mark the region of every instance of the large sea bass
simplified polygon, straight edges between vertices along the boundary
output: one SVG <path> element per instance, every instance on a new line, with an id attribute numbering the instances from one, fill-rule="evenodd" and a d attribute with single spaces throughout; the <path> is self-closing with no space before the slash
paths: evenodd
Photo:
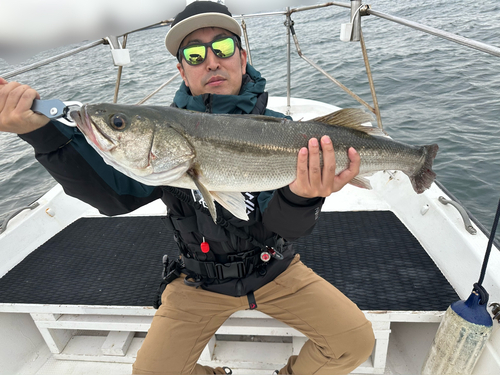
<path id="1" fill-rule="evenodd" d="M 214 199 L 239 218 L 247 219 L 242 192 L 273 190 L 291 183 L 296 177 L 297 152 L 313 137 L 320 139 L 324 134 L 330 136 L 336 153 L 336 174 L 348 168 L 349 160 L 346 152 L 352 145 L 361 156 L 360 174 L 353 184 L 368 187 L 370 182 L 362 177 L 381 170 L 400 170 L 408 175 L 415 191 L 421 193 L 430 186 L 436 176 L 431 168 L 438 149 L 437 144 L 417 147 L 397 142 L 387 137 L 377 128 L 360 125 L 371 120 L 371 116 L 358 109 L 343 109 L 329 115 L 303 122 L 256 115 L 219 115 L 196 112 L 161 106 L 141 106 L 106 104 L 84 105 L 79 111 L 73 111 L 71 115 L 89 142 L 108 164 L 132 178 L 147 185 L 158 186 L 163 185 L 200 190 L 215 220 Z"/>

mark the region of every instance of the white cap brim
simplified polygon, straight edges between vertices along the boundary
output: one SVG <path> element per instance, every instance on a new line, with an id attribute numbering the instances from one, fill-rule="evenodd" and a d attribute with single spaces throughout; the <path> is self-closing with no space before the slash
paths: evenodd
<path id="1" fill-rule="evenodd" d="M 241 28 L 237 21 L 233 18 L 227 15 L 221 13 L 217 13 L 203 13 L 192 16 L 174 25 L 168 32 L 165 38 L 165 44 L 167 49 L 172 55 L 176 56 L 180 46 L 185 37 L 196 30 L 207 27 L 216 27 L 228 30 L 237 36 L 241 36 Z"/>

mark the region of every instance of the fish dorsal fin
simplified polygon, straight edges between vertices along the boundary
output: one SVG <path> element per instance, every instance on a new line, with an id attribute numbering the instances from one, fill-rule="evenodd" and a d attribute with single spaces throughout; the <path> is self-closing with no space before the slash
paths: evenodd
<path id="1" fill-rule="evenodd" d="M 369 114 L 360 109 L 352 108 L 345 108 L 329 114 L 315 118 L 311 121 L 320 122 L 328 124 L 349 127 L 354 127 L 364 123 L 373 121 L 373 117 Z"/>
<path id="2" fill-rule="evenodd" d="M 282 118 L 269 116 L 265 115 L 249 114 L 245 114 L 241 115 L 230 115 L 233 116 L 244 116 L 251 119 L 259 121 L 264 121 L 269 122 L 280 123 L 285 120 L 287 120 L 286 118 Z"/>
<path id="3" fill-rule="evenodd" d="M 363 126 L 361 124 L 373 121 L 371 114 L 367 113 L 360 109 L 352 108 L 345 108 L 329 114 L 312 119 L 313 122 L 320 122 L 325 124 L 345 127 L 353 129 L 375 136 L 387 136 L 387 134 L 377 127 Z"/>

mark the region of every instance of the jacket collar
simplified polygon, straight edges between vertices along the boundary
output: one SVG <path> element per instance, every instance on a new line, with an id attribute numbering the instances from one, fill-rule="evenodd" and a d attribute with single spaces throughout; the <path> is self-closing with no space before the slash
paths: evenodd
<path id="1" fill-rule="evenodd" d="M 257 70 L 247 63 L 246 70 L 247 73 L 243 76 L 242 85 L 239 95 L 229 95 L 207 94 L 196 96 L 192 96 L 190 91 L 183 81 L 174 98 L 174 102 L 177 107 L 190 110 L 204 112 L 231 114 L 247 114 L 252 112 L 257 102 L 259 96 L 264 93 L 266 81 Z"/>

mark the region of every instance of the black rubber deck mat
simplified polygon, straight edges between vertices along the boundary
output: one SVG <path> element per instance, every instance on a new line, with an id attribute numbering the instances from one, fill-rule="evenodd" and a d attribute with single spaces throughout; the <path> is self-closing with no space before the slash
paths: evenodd
<path id="1" fill-rule="evenodd" d="M 161 277 L 162 256 L 166 253 L 175 258 L 178 250 L 170 232 L 166 229 L 160 217 L 122 217 L 118 218 L 83 218 L 70 225 L 31 254 L 0 280 L 0 303 L 142 306 L 151 306 Z M 386 211 L 367 212 L 323 212 L 312 234 L 297 242 L 296 249 L 305 263 L 343 292 L 364 310 L 411 310 L 442 311 L 459 298 L 418 242 L 393 213 Z"/>

